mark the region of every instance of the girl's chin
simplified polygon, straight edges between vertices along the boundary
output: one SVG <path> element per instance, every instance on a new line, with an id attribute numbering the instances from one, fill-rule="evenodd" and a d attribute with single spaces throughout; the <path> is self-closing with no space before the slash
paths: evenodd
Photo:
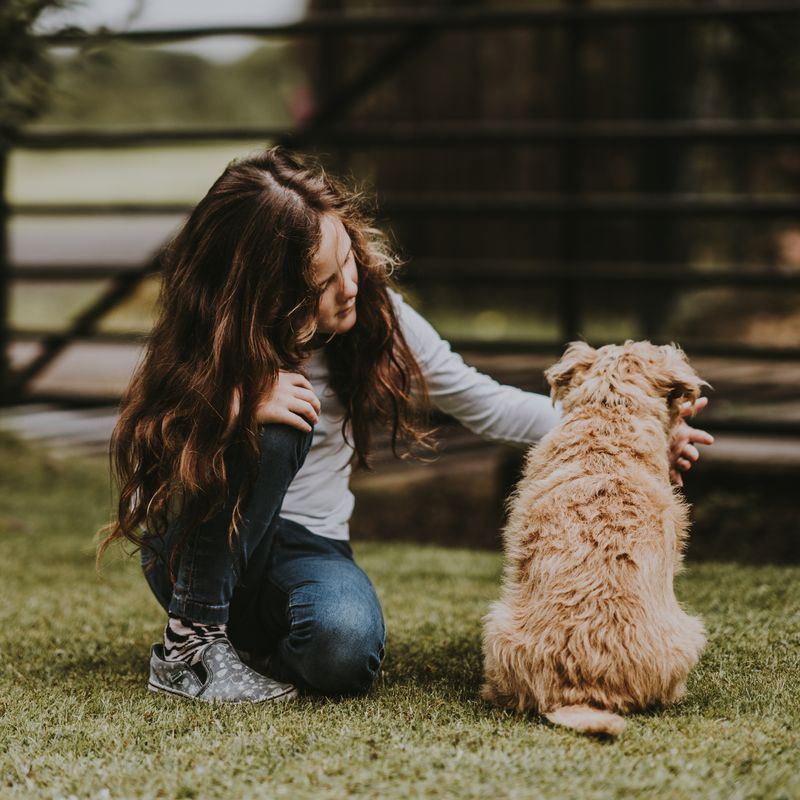
<path id="1" fill-rule="evenodd" d="M 342 315 L 337 315 L 323 328 L 318 328 L 318 332 L 323 335 L 329 336 L 335 334 L 341 334 L 350 330 L 355 324 L 357 316 L 354 307 L 346 313 Z"/>
<path id="2" fill-rule="evenodd" d="M 337 332 L 342 333 L 348 331 L 355 325 L 356 319 L 356 315 L 355 308 L 348 311 L 345 315 L 337 318 L 338 325 L 337 326 Z"/>

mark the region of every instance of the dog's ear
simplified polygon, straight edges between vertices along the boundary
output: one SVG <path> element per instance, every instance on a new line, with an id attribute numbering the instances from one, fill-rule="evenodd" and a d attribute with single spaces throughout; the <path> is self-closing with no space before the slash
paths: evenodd
<path id="1" fill-rule="evenodd" d="M 701 379 L 690 365 L 684 352 L 676 344 L 659 346 L 660 362 L 655 377 L 657 390 L 666 398 L 670 410 L 675 410 L 685 401 L 694 402 L 700 395 L 702 386 L 710 386 L 707 382 Z"/>
<path id="2" fill-rule="evenodd" d="M 544 375 L 551 388 L 551 397 L 553 401 L 562 399 L 576 379 L 583 373 L 590 369 L 597 355 L 597 351 L 585 342 L 577 341 L 570 343 L 561 359 L 545 371 Z"/>

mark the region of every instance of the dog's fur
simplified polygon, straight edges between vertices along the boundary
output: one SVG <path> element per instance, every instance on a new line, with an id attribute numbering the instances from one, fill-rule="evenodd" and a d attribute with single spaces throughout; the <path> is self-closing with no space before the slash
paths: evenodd
<path id="1" fill-rule="evenodd" d="M 590 733 L 616 735 L 626 726 L 619 714 L 677 701 L 706 641 L 701 621 L 684 613 L 673 592 L 673 576 L 680 567 L 687 534 L 688 507 L 669 480 L 669 440 L 683 401 L 697 399 L 703 384 L 678 347 L 628 341 L 595 349 L 582 342 L 571 342 L 561 360 L 545 372 L 555 400 L 563 401 L 563 421 L 529 451 L 523 477 L 509 501 L 509 519 L 503 534 L 506 556 L 503 593 L 485 619 L 484 645 L 485 673 L 484 698 L 501 706 L 544 714 L 550 721 Z"/>

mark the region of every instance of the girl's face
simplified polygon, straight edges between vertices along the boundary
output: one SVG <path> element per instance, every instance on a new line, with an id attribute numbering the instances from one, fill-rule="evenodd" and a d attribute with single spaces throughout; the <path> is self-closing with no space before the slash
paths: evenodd
<path id="1" fill-rule="evenodd" d="M 321 238 L 319 247 L 312 263 L 317 284 L 322 291 L 317 320 L 318 330 L 325 334 L 341 334 L 351 329 L 356 321 L 356 311 L 355 306 L 358 287 L 358 274 L 349 236 L 339 218 L 334 214 L 325 214 L 321 221 Z"/>

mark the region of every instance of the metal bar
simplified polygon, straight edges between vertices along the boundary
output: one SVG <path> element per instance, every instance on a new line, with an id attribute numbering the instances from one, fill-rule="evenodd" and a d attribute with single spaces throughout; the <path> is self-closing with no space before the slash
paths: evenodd
<path id="1" fill-rule="evenodd" d="M 7 220 L 9 215 L 6 197 L 6 185 L 8 154 L 5 138 L 0 133 L 0 404 L 4 403 L 10 393 L 10 369 L 8 351 L 9 336 L 8 321 L 8 286 L 9 272 L 7 238 Z"/>
<path id="2" fill-rule="evenodd" d="M 143 275 L 155 271 L 158 267 L 158 259 L 156 257 L 139 271 L 132 271 L 118 277 L 107 292 L 99 298 L 73 321 L 70 327 L 63 332 L 49 333 L 43 337 L 41 353 L 14 375 L 15 393 L 22 394 L 32 379 L 41 372 L 72 342 L 82 337 L 92 336 L 96 324 L 106 313 L 132 294 L 139 284 Z"/>
<path id="3" fill-rule="evenodd" d="M 18 203 L 10 206 L 11 215 L 36 216 L 63 216 L 67 217 L 82 216 L 110 216 L 171 215 L 182 216 L 188 214 L 194 206 L 187 203 L 156 203 L 118 202 L 116 203 Z"/>
<path id="4" fill-rule="evenodd" d="M 118 332 L 93 330 L 79 334 L 75 337 L 74 342 L 87 341 L 104 344 L 123 344 L 140 343 L 147 338 L 149 332 L 122 331 Z M 60 330 L 46 329 L 22 328 L 9 330 L 10 335 L 15 341 L 26 342 L 39 341 L 56 336 L 66 335 L 68 329 Z"/>
<path id="5" fill-rule="evenodd" d="M 800 435 L 800 422 L 790 421 L 770 421 L 759 418 L 755 419 L 727 420 L 710 417 L 703 420 L 703 428 L 713 433 L 767 434 L 788 436 Z M 120 397 L 112 395 L 79 396 L 67 393 L 46 392 L 20 400 L 19 406 L 46 403 L 68 409 L 105 409 L 112 410 L 118 407 Z M 452 455 L 496 446 L 484 439 L 467 435 L 466 439 L 443 443 L 444 455 Z M 456 420 L 435 411 L 431 416 L 431 423 L 438 427 L 445 427 L 459 436 L 464 430 Z M 380 448 L 374 454 L 374 463 L 378 463 L 384 448 Z M 395 466 L 402 463 L 391 458 L 391 464 Z M 379 434 L 379 439 L 383 440 L 383 436 Z"/>
<path id="6" fill-rule="evenodd" d="M 677 338 L 684 350 L 691 356 L 710 356 L 735 359 L 747 358 L 791 362 L 800 360 L 800 347 L 784 346 L 783 347 L 733 344 Z M 483 354 L 559 354 L 563 348 L 563 340 L 521 340 L 517 339 L 485 340 L 454 337 L 448 340 L 454 349 L 463 355 L 468 353 Z M 114 344 L 140 344 L 147 339 L 147 333 L 84 332 L 74 337 L 74 342 L 87 341 Z M 9 332 L 14 341 L 33 341 L 60 335 L 51 331 L 21 330 Z M 589 342 L 599 347 L 608 342 Z"/>
<path id="7" fill-rule="evenodd" d="M 776 287 L 789 288 L 800 287 L 800 273 L 788 273 L 772 272 L 773 267 L 764 266 L 762 270 L 729 268 L 700 271 L 685 264 L 665 265 L 643 264 L 623 267 L 598 264 L 575 263 L 571 268 L 570 277 L 577 283 L 597 288 L 605 284 L 626 284 L 639 286 L 658 285 L 689 286 L 693 287 L 716 286 Z M 543 265 L 539 263 L 522 261 L 498 262 L 480 260 L 442 261 L 412 261 L 399 272 L 400 282 L 424 285 L 448 284 L 486 287 L 499 285 L 521 288 L 528 284 L 554 284 L 563 279 L 563 265 Z"/>
<path id="8" fill-rule="evenodd" d="M 145 44 L 156 44 L 216 36 L 289 37 L 336 33 L 393 33 L 399 30 L 413 28 L 420 32 L 514 27 L 573 24 L 594 25 L 626 23 L 653 23 L 676 20 L 709 21 L 750 18 L 765 19 L 791 18 L 800 15 L 800 8 L 794 0 L 775 1 L 765 0 L 724 5 L 710 4 L 683 6 L 673 4 L 639 7 L 634 5 L 578 8 L 560 7 L 525 9 L 480 8 L 442 11 L 396 10 L 381 13 L 317 14 L 293 23 L 259 26 L 232 26 L 116 31 L 105 29 L 87 32 L 67 30 L 41 36 L 43 41 L 53 46 L 79 45 L 90 39 L 97 41 L 105 38 Z"/>
<path id="9" fill-rule="evenodd" d="M 104 408 L 119 409 L 120 397 L 116 395 L 79 395 L 63 392 L 37 392 L 30 395 L 17 397 L 14 404 L 17 407 L 24 407 L 30 405 L 39 405 L 44 404 L 56 406 L 63 409 L 70 409 L 74 410 Z"/>
<path id="10" fill-rule="evenodd" d="M 794 362 L 800 360 L 800 347 L 787 346 L 783 347 L 721 343 L 710 341 L 694 341 L 690 339 L 679 339 L 679 344 L 690 357 L 707 356 L 735 359 L 749 358 L 765 360 Z M 466 356 L 470 352 L 478 354 L 522 354 L 529 353 L 560 354 L 563 349 L 563 342 L 548 341 L 504 340 L 480 340 L 460 338 L 450 338 L 449 342 L 455 350 Z M 609 342 L 593 342 L 588 343 L 598 347 Z"/>
<path id="11" fill-rule="evenodd" d="M 154 144 L 207 142 L 227 142 L 271 140 L 290 135 L 293 129 L 282 127 L 278 128 L 204 127 L 177 129 L 155 128 L 114 128 L 102 130 L 78 128 L 47 127 L 43 128 L 31 128 L 16 135 L 13 141 L 15 147 L 36 150 L 67 149 L 90 149 L 112 147 L 150 146 Z"/>
<path id="12" fill-rule="evenodd" d="M 764 418 L 731 420 L 709 417 L 703 421 L 703 428 L 713 433 L 727 433 L 789 435 L 800 435 L 800 422 L 790 420 L 782 421 L 763 420 Z M 44 403 L 68 409 L 96 409 L 103 408 L 111 410 L 119 406 L 119 395 L 98 395 L 88 396 L 54 392 L 37 392 L 34 396 L 19 399 L 18 405 L 23 407 L 28 404 L 40 404 Z M 478 437 L 469 437 L 468 439 L 450 444 L 446 446 L 446 453 L 450 454 L 491 447 L 492 443 Z M 453 427 L 458 431 L 464 431 L 454 418 L 435 412 L 431 416 L 431 423 L 437 426 Z M 380 457 L 380 452 L 375 452 L 376 460 Z M 392 464 L 402 463 L 393 460 Z"/>
<path id="13" fill-rule="evenodd" d="M 578 232 L 580 221 L 576 216 L 562 211 L 556 220 L 558 235 L 556 246 L 560 261 L 563 265 L 562 276 L 556 285 L 556 306 L 562 340 L 569 341 L 578 338 L 581 327 L 582 296 L 581 287 L 572 277 L 573 265 L 580 256 Z M 585 28 L 573 20 L 566 26 L 562 51 L 565 61 L 563 65 L 564 79 L 561 94 L 561 115 L 572 125 L 580 124 L 584 115 L 585 102 L 582 53 L 584 49 Z M 560 189 L 565 202 L 573 203 L 583 196 L 582 141 L 566 139 L 560 143 L 558 150 L 560 178 Z M 583 11 L 587 6 L 585 0 L 569 0 L 568 7 L 572 12 Z"/>
<path id="14" fill-rule="evenodd" d="M 800 210 L 800 196 L 792 195 L 751 196 L 686 194 L 682 195 L 587 195 L 577 196 L 528 193 L 431 193 L 423 195 L 408 192 L 385 196 L 380 206 L 381 214 L 411 216 L 435 214 L 450 216 L 470 215 L 565 214 L 624 214 L 637 215 L 654 213 L 687 214 L 797 214 Z M 189 213 L 193 206 L 185 203 L 123 203 L 15 203 L 10 208 L 11 214 L 33 216 L 183 215 Z"/>
<path id="15" fill-rule="evenodd" d="M 11 267 L 8 272 L 9 279 L 17 281 L 42 282 L 58 282 L 62 281 L 75 282 L 98 281 L 133 275 L 142 275 L 142 267 L 119 266 L 107 265 L 85 266 L 63 265 L 64 266 L 30 264 Z M 152 275 L 158 275 L 154 271 Z"/>
<path id="16" fill-rule="evenodd" d="M 627 214 L 636 215 L 653 213 L 702 214 L 766 214 L 797 213 L 800 209 L 800 196 L 784 195 L 770 196 L 668 195 L 584 195 L 572 197 L 568 195 L 549 195 L 522 193 L 441 193 L 422 196 L 411 194 L 388 195 L 381 205 L 381 211 L 391 215 L 413 216 L 422 214 L 459 215 L 569 214 Z"/>
<path id="17" fill-rule="evenodd" d="M 632 120 L 623 122 L 593 121 L 574 123 L 550 122 L 510 122 L 500 121 L 449 123 L 445 122 L 429 123 L 400 122 L 390 124 L 358 124 L 336 125 L 317 132 L 310 144 L 333 144 L 341 147 L 500 144 L 560 144 L 567 140 L 613 145 L 624 142 L 728 143 L 784 143 L 797 145 L 800 140 L 800 120 L 761 122 L 731 120 L 727 121 L 699 122 L 675 120 L 656 123 Z M 143 128 L 125 128 L 101 130 L 47 127 L 29 129 L 14 135 L 14 147 L 38 150 L 144 146 L 156 144 L 219 141 L 268 141 L 280 139 L 290 141 L 294 131 L 289 128 L 246 127 L 242 128 L 206 127 L 179 129 Z"/>
<path id="18" fill-rule="evenodd" d="M 675 46 L 675 38 L 682 39 L 689 34 L 683 21 L 668 40 L 659 29 L 650 26 L 637 32 L 635 48 L 637 112 L 656 121 L 664 115 L 671 102 L 671 87 L 681 71 L 684 59 Z M 660 147 L 657 157 L 650 146 L 634 148 L 632 163 L 635 167 L 635 191 L 642 193 L 657 193 L 672 197 L 679 190 L 679 177 L 685 162 L 686 150 L 680 151 L 671 144 Z M 655 261 L 660 258 L 672 260 L 687 260 L 691 254 L 683 251 L 687 244 L 683 237 L 675 235 L 675 219 L 651 215 L 643 219 L 632 234 L 632 245 L 643 260 Z M 673 298 L 669 288 L 666 284 L 660 292 L 646 292 L 636 306 L 635 313 L 642 338 L 649 339 L 656 337 L 661 324 L 671 307 Z"/>
<path id="19" fill-rule="evenodd" d="M 577 281 L 584 283 L 685 284 L 694 286 L 719 285 L 791 287 L 800 285 L 800 273 L 773 272 L 773 265 L 715 266 L 702 271 L 687 264 L 625 264 L 575 263 L 572 273 Z M 448 259 L 418 259 L 407 264 L 399 273 L 401 282 L 423 284 L 455 283 L 486 286 L 498 284 L 520 286 L 528 283 L 543 284 L 555 282 L 564 277 L 562 265 L 520 260 Z M 10 280 L 24 282 L 83 282 L 105 280 L 127 275 L 141 275 L 141 267 L 101 265 L 89 266 L 20 265 L 9 267 L 7 274 Z"/>
<path id="20" fill-rule="evenodd" d="M 618 198 L 612 197 L 515 197 L 511 195 L 496 197 L 484 195 L 461 195 L 457 196 L 430 196 L 419 198 L 408 196 L 389 198 L 380 209 L 390 215 L 416 216 L 422 214 L 436 214 L 448 216 L 484 215 L 488 216 L 528 214 L 616 214 L 641 215 L 654 213 L 665 214 L 767 214 L 797 213 L 800 209 L 800 198 L 790 197 L 759 198 L 733 197 L 706 198 L 701 196 L 667 196 L 661 197 L 632 195 Z"/>
<path id="21" fill-rule="evenodd" d="M 323 36 L 316 41 L 316 59 L 313 72 L 309 76 L 311 90 L 320 109 L 326 109 L 325 114 L 330 110 L 341 119 L 342 115 L 331 103 L 332 98 L 341 90 L 342 58 L 345 52 L 341 36 Z M 347 170 L 347 155 L 334 145 L 326 155 L 342 172 Z M 340 16 L 343 11 L 343 0 L 326 0 L 325 11 Z M 321 114 L 315 127 L 318 135 L 326 130 L 331 120 L 327 119 L 324 124 L 320 124 L 322 115 Z M 295 132 L 291 131 L 279 139 L 285 145 L 292 141 Z M 311 8 L 319 7 L 322 3 L 312 1 Z M 314 135 L 310 130 L 305 130 L 305 138 Z"/>
<path id="22" fill-rule="evenodd" d="M 777 436 L 800 436 L 800 420 L 775 420 L 759 418 L 726 419 L 714 417 L 710 415 L 707 419 L 703 419 L 699 426 L 713 433 L 765 434 Z"/>

